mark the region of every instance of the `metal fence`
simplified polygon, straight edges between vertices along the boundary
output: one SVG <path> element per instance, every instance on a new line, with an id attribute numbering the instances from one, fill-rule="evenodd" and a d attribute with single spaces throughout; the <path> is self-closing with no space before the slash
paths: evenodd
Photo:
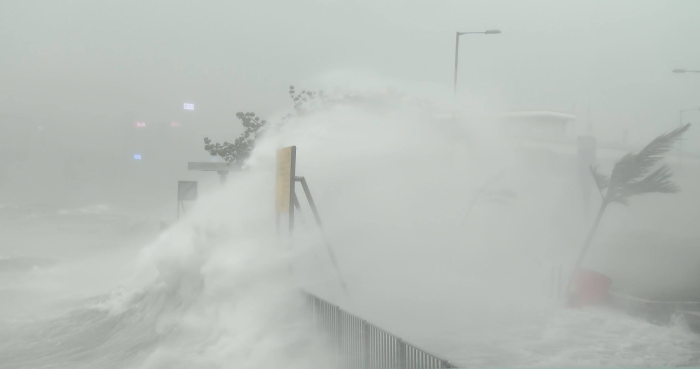
<path id="1" fill-rule="evenodd" d="M 424 351 L 394 335 L 358 317 L 348 313 L 336 306 L 313 295 L 306 293 L 307 302 L 311 310 L 314 324 L 320 333 L 326 336 L 329 344 L 339 351 L 343 369 L 422 369 L 445 368 L 458 368 L 447 361 Z"/>

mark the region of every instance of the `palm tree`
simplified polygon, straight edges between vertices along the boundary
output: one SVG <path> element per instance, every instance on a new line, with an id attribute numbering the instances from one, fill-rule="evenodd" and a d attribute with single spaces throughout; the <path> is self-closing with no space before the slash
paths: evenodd
<path id="1" fill-rule="evenodd" d="M 598 213 L 581 249 L 571 276 L 568 283 L 566 292 L 570 289 L 575 275 L 583 262 L 606 208 L 613 203 L 627 204 L 630 197 L 647 193 L 674 193 L 679 191 L 678 186 L 671 181 L 672 174 L 670 167 L 666 164 L 657 167 L 663 157 L 690 127 L 689 123 L 670 132 L 657 137 L 636 154 L 628 153 L 616 163 L 609 177 L 599 172 L 597 167 L 591 166 L 591 172 L 601 196 L 602 200 Z"/>

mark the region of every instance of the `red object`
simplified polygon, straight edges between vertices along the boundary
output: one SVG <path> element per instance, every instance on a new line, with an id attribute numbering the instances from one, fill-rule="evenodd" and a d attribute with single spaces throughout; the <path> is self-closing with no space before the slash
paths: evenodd
<path id="1" fill-rule="evenodd" d="M 581 268 L 577 272 L 573 282 L 573 300 L 569 303 L 574 307 L 580 307 L 592 305 L 599 305 L 606 304 L 608 301 L 610 288 L 612 284 L 612 280 L 608 277 L 597 272 Z"/>

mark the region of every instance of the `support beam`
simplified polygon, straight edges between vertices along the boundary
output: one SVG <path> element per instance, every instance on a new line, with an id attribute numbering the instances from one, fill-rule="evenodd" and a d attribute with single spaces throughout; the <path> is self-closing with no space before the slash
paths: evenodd
<path id="1" fill-rule="evenodd" d="M 323 229 L 323 227 L 321 219 L 313 199 L 310 190 L 306 181 L 304 177 L 295 177 L 295 180 L 301 182 L 304 191 L 313 213 L 314 217 L 319 228 Z"/>
<path id="2" fill-rule="evenodd" d="M 343 289 L 346 294 L 348 293 L 348 288 L 344 280 L 340 271 L 339 265 L 336 258 L 332 247 L 325 233 L 322 222 L 309 188 L 307 183 L 304 177 L 295 176 L 294 180 L 301 183 L 306 196 L 314 216 L 316 222 L 319 228 L 326 246 L 327 251 L 333 265 L 336 271 L 338 277 Z"/>

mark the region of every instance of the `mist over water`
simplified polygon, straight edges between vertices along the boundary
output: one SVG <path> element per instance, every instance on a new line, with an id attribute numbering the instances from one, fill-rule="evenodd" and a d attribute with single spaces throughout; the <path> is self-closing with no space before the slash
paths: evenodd
<path id="1" fill-rule="evenodd" d="M 629 367 L 700 366 L 700 338 L 681 316 L 655 323 L 606 308 L 565 309 L 554 293 L 567 277 L 601 200 L 594 186 L 585 203 L 575 139 L 584 134 L 598 139 L 597 163 L 605 174 L 627 151 L 636 151 L 657 135 L 698 118 L 696 74 L 670 72 L 674 67 L 695 68 L 698 3 L 691 1 L 666 2 L 623 0 L 608 4 L 559 0 L 439 2 L 385 1 L 263 3 L 255 1 L 151 3 L 128 1 L 106 5 L 86 1 L 0 4 L 0 190 L 0 369 L 41 368 L 338 368 L 339 356 L 311 326 L 302 291 L 307 291 L 460 367 Z M 667 301 L 700 301 L 700 261 L 698 131 L 697 123 L 667 158 L 681 193 L 644 195 L 608 208 L 583 266 L 612 277 L 614 292 Z M 187 171 L 187 162 L 213 160 L 203 149 L 202 138 L 232 142 L 243 129 L 235 117 L 237 112 L 254 112 L 271 123 L 256 137 L 255 148 L 241 172 L 232 173 L 223 187 L 214 172 Z M 301 204 L 291 236 L 284 218 L 277 228 L 274 199 L 276 149 L 297 146 L 296 176 L 305 176 L 325 227 L 319 230 L 300 185 L 296 191 Z M 561 140 L 532 139 L 529 127 L 501 124 L 502 112 L 546 112 L 572 117 Z M 282 119 L 292 110 L 286 91 L 292 83 L 298 90 L 325 90 L 334 100 L 305 115 Z M 176 184 L 180 179 L 199 182 L 199 199 L 176 209 Z M 452 90 L 455 32 L 496 28 L 503 33 L 465 35 L 460 39 L 459 80 Z M 338 259 L 339 272 L 330 261 L 328 243 Z"/>
<path id="2" fill-rule="evenodd" d="M 373 105 L 343 104 L 267 128 L 243 171 L 231 177 L 225 187 L 206 192 L 176 223 L 141 248 L 127 247 L 118 259 L 101 252 L 73 263 L 53 261 L 16 272 L 11 280 L 20 291 L 43 286 L 44 308 L 20 319 L 16 313 L 31 300 L 10 297 L 5 321 L 0 356 L 6 368 L 41 367 L 50 364 L 57 368 L 102 367 L 166 368 L 272 367 L 306 368 L 333 365 L 335 356 L 308 327 L 300 290 L 310 291 L 424 348 L 463 366 L 543 366 L 688 365 L 698 358 L 697 339 L 682 322 L 669 327 L 658 327 L 639 319 L 597 311 L 563 311 L 551 295 L 551 270 L 570 263 L 583 235 L 585 220 L 575 169 L 575 153 L 563 154 L 552 148 L 524 146 L 504 136 L 498 127 L 477 119 L 435 122 L 435 112 L 404 96 Z M 302 206 L 293 238 L 277 236 L 273 208 L 275 149 L 291 145 L 297 146 L 297 175 L 307 179 L 350 293 L 344 294 L 302 193 L 298 188 Z M 111 214 L 107 204 L 55 211 L 54 217 L 88 217 L 77 221 L 83 228 Z M 477 190 L 485 185 L 515 194 L 501 202 L 473 201 Z M 115 239 L 104 228 L 95 238 Z M 374 87 L 364 90 L 381 96 L 387 92 Z M 611 215 L 611 223 L 631 214 Z M 95 277 L 102 283 L 86 283 Z M 73 294 L 61 295 L 73 287 Z"/>
<path id="3" fill-rule="evenodd" d="M 524 148 L 479 121 L 434 123 L 423 108 L 412 105 L 409 99 L 399 99 L 374 107 L 341 105 L 270 127 L 260 139 L 244 171 L 233 177 L 225 187 L 205 194 L 182 218 L 131 258 L 122 259 L 119 288 L 64 309 L 29 321 L 7 321 L 7 340 L 0 349 L 7 368 L 42 366 L 49 362 L 58 367 L 206 368 L 211 367 L 320 367 L 333 363 L 334 357 L 307 326 L 299 290 L 315 293 L 410 341 L 462 365 L 495 366 L 661 365 L 673 362 L 681 365 L 696 357 L 696 337 L 683 326 L 655 327 L 642 320 L 596 311 L 580 312 L 562 311 L 551 297 L 551 270 L 570 261 L 582 234 L 582 211 L 574 169 L 575 156 L 557 154 L 554 150 Z M 292 239 L 276 236 L 273 197 L 276 148 L 297 145 L 297 175 L 306 177 L 324 222 L 326 235 L 337 255 L 350 294 L 344 295 L 305 200 Z M 485 184 L 516 194 L 504 201 L 471 203 L 476 190 Z M 62 215 L 79 214 L 100 215 L 106 207 L 58 211 Z M 594 347 L 620 341 L 622 334 L 627 344 L 603 352 Z M 471 131 L 476 145 L 461 140 L 464 131 Z M 647 360 L 631 359 L 643 351 L 652 351 Z"/>
<path id="4" fill-rule="evenodd" d="M 283 366 L 303 368 L 327 365 L 332 356 L 326 354 L 308 329 L 298 285 L 290 279 L 287 266 L 294 256 L 280 247 L 275 236 L 270 200 L 266 200 L 273 171 L 263 168 L 262 174 L 252 173 L 229 187 L 206 196 L 185 217 L 132 257 L 125 267 L 129 273 L 121 279 L 119 287 L 106 294 L 88 296 L 67 312 L 59 309 L 31 319 L 4 321 L 3 342 L 0 346 L 3 367 L 12 368 L 53 366 L 69 368 L 114 367 L 172 368 L 257 367 Z M 104 274 L 92 270 L 82 277 L 104 278 Z M 73 283 L 75 287 L 84 289 L 86 283 Z M 110 260 L 104 253 L 105 260 L 92 260 L 100 263 Z"/>

